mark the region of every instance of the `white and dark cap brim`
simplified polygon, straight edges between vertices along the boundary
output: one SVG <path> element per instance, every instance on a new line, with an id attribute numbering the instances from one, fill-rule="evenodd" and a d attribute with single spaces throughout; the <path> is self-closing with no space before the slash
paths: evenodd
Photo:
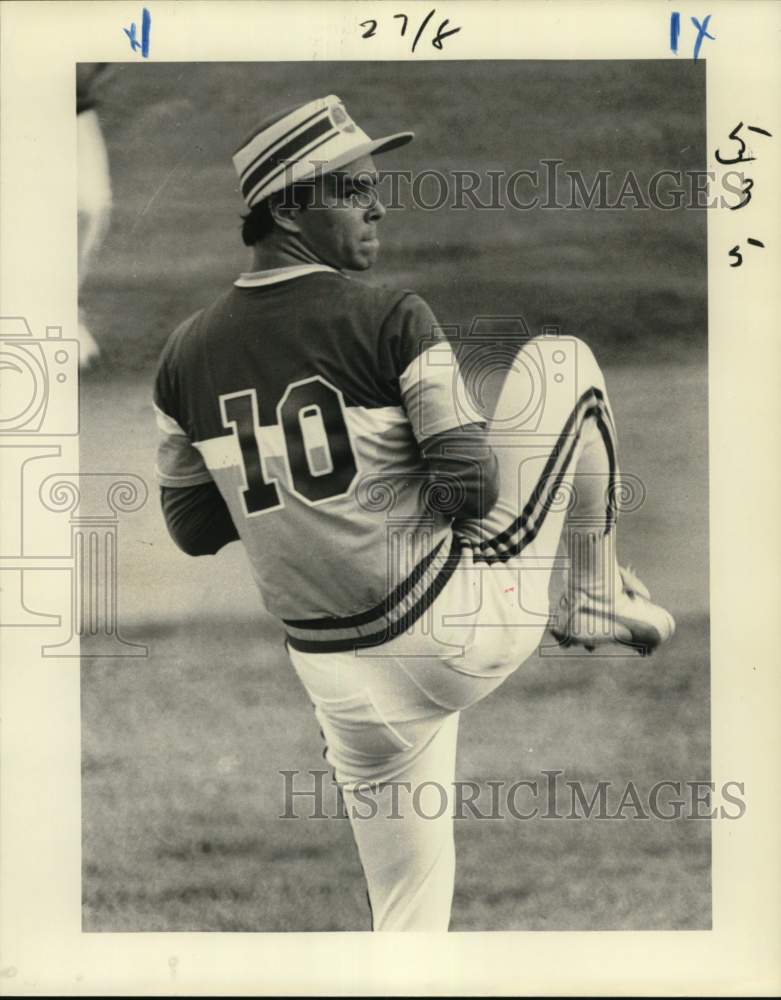
<path id="1" fill-rule="evenodd" d="M 250 208 L 270 195 L 291 185 L 311 180 L 317 176 L 336 170 L 361 157 L 383 153 L 406 144 L 414 138 L 414 132 L 401 132 L 372 140 L 348 115 L 340 99 L 333 94 L 277 116 L 262 125 L 249 136 L 233 156 L 243 198 Z"/>

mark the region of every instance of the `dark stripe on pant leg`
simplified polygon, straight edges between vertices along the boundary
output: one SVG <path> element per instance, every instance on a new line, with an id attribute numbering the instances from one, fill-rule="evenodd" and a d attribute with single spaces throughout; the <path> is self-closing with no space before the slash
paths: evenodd
<path id="1" fill-rule="evenodd" d="M 570 436 L 572 429 L 576 424 L 581 411 L 585 405 L 596 400 L 601 404 L 604 399 L 604 394 L 598 389 L 592 387 L 583 393 L 567 420 L 561 433 L 553 448 L 535 489 L 520 515 L 502 532 L 490 540 L 479 543 L 479 548 L 485 549 L 508 541 L 528 519 L 533 512 L 538 499 L 536 494 L 540 484 L 549 477 L 557 462 L 566 440 Z M 576 440 L 579 433 L 578 429 Z"/>
<path id="2" fill-rule="evenodd" d="M 537 513 L 533 527 L 526 529 L 524 534 L 520 540 L 509 548 L 508 559 L 516 556 L 536 538 L 544 523 L 552 502 L 551 498 L 556 492 L 563 481 L 566 475 L 580 437 L 580 430 L 575 438 L 564 462 L 552 485 L 548 490 L 548 495 L 541 508 Z M 583 422 L 598 412 L 595 408 L 586 412 Z M 538 487 L 542 488 L 543 484 L 539 482 Z"/>
<path id="3" fill-rule="evenodd" d="M 482 553 L 489 548 L 494 548 L 500 544 L 506 545 L 518 531 L 528 532 L 527 524 L 534 517 L 543 515 L 532 536 L 527 540 L 508 547 L 514 555 L 535 537 L 550 506 L 550 489 L 548 489 L 551 474 L 559 460 L 564 441 L 569 437 L 571 424 L 589 394 L 584 394 L 566 425 L 565 430 L 559 438 L 520 516 L 506 529 L 492 539 L 480 542 L 479 547 Z M 580 422 L 567 455 L 555 480 L 554 489 L 558 487 L 563 479 L 581 435 L 586 420 L 593 416 L 598 418 L 603 405 L 599 399 L 601 395 L 598 390 L 593 390 L 598 401 L 580 415 Z M 547 488 L 549 498 L 541 503 L 541 499 Z"/>
<path id="4" fill-rule="evenodd" d="M 609 479 L 607 495 L 606 521 L 605 534 L 607 534 L 616 523 L 618 515 L 616 492 L 618 484 L 616 450 L 610 427 L 602 414 L 597 419 L 597 425 L 602 437 L 608 457 L 609 469 Z"/>

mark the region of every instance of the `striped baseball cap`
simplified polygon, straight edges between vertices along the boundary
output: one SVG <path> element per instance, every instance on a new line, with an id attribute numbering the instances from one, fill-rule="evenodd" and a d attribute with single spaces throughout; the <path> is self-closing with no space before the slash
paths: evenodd
<path id="1" fill-rule="evenodd" d="M 232 157 L 239 179 L 242 196 L 250 208 L 273 193 L 293 184 L 309 180 L 319 174 L 330 172 L 362 156 L 384 152 L 413 140 L 414 132 L 401 132 L 373 140 L 350 118 L 340 98 L 333 94 L 296 107 L 280 112 L 260 124 L 242 143 Z"/>

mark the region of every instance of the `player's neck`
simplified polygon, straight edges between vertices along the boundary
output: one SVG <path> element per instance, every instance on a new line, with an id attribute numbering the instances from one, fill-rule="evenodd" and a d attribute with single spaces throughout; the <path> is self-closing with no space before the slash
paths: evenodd
<path id="1" fill-rule="evenodd" d="M 280 235 L 272 234 L 260 243 L 253 245 L 253 271 L 262 271 L 298 265 L 327 263 L 321 259 L 302 242 L 293 235 L 289 234 Z"/>

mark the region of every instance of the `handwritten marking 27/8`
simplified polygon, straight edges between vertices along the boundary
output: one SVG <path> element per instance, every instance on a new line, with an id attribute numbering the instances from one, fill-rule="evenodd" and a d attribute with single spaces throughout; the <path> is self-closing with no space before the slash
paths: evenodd
<path id="1" fill-rule="evenodd" d="M 450 22 L 446 17 L 439 25 L 431 40 L 431 45 L 442 51 L 444 40 L 461 31 L 461 27 L 455 27 L 445 31 Z M 410 50 L 414 53 L 419 42 L 430 22 L 436 13 L 435 7 L 423 18 L 418 27 Z M 376 35 L 379 23 L 379 19 L 367 19 L 358 25 L 365 30 L 361 37 L 365 39 L 371 38 Z M 410 19 L 406 13 L 393 14 L 391 19 L 400 22 L 400 37 L 406 37 Z M 434 32 L 433 26 L 430 31 Z"/>

